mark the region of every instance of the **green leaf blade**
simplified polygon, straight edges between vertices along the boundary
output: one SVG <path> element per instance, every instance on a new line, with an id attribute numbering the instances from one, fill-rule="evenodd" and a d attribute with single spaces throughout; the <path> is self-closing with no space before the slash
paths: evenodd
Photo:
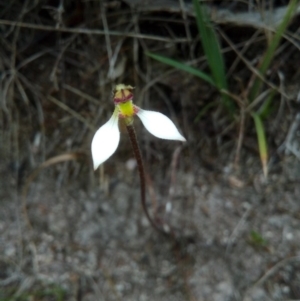
<path id="1" fill-rule="evenodd" d="M 211 23 L 208 15 L 204 8 L 198 0 L 193 0 L 193 5 L 195 10 L 197 26 L 201 37 L 201 41 L 203 48 L 205 54 L 214 80 L 218 89 L 220 90 L 228 90 L 228 83 L 227 83 L 225 67 L 223 56 L 220 48 L 219 41 Z M 226 94 L 222 93 L 223 102 L 231 114 L 234 112 L 234 103 L 230 97 Z"/>
<path id="2" fill-rule="evenodd" d="M 217 86 L 215 82 L 212 77 L 211 77 L 205 73 L 193 67 L 188 65 L 169 58 L 156 54 L 150 52 L 146 52 L 146 55 L 160 62 L 168 65 L 180 70 L 185 71 L 189 73 L 198 77 L 207 82 L 213 86 L 217 87 Z"/>
<path id="3" fill-rule="evenodd" d="M 256 113 L 252 112 L 254 113 L 251 114 L 254 120 L 257 136 L 258 141 L 259 151 L 263 169 L 264 176 L 267 177 L 268 171 L 267 165 L 268 157 L 267 141 L 266 139 L 265 130 L 262 121 L 261 117 Z"/>

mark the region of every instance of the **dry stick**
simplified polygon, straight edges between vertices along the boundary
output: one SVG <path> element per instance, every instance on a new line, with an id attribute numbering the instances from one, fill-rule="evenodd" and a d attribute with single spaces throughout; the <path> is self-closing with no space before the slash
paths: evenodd
<path id="1" fill-rule="evenodd" d="M 253 284 L 253 286 L 247 289 L 244 295 L 242 300 L 245 301 L 249 299 L 247 298 L 250 292 L 255 288 L 262 285 L 264 283 L 280 269 L 286 266 L 295 262 L 300 262 L 300 256 L 295 256 L 287 258 L 286 258 L 282 260 L 277 263 L 264 274 L 257 282 Z M 298 300 L 293 300 L 296 301 Z"/>
<path id="2" fill-rule="evenodd" d="M 83 123 L 84 124 L 88 127 L 90 128 L 88 129 L 94 130 L 94 126 L 91 124 L 83 117 L 78 113 L 59 100 L 54 97 L 50 95 L 48 95 L 47 99 L 54 103 L 59 107 L 67 112 L 72 116 Z"/>
<path id="3" fill-rule="evenodd" d="M 237 55 L 245 64 L 248 68 L 250 70 L 253 72 L 253 78 L 249 81 L 247 90 L 248 89 L 249 91 L 249 87 L 251 87 L 253 80 L 254 82 L 254 77 L 257 77 L 268 86 L 273 89 L 279 93 L 284 95 L 288 100 L 289 98 L 287 94 L 282 91 L 275 85 L 270 82 L 271 81 L 266 80 L 265 76 L 262 75 L 257 68 L 253 67 L 250 61 L 245 58 L 236 48 L 232 42 L 227 36 L 224 32 L 220 31 L 219 32 L 225 41 L 229 44 L 232 49 Z"/>
<path id="4" fill-rule="evenodd" d="M 244 137 L 245 123 L 245 108 L 243 105 L 241 108 L 240 124 L 240 128 L 239 131 L 238 140 L 235 157 L 234 161 L 234 165 L 237 170 L 239 164 L 240 158 L 241 147 L 242 147 Z"/>
<path id="5" fill-rule="evenodd" d="M 13 26 L 33 29 L 45 31 L 58 32 L 74 33 L 88 35 L 105 35 L 106 31 L 104 30 L 93 29 L 81 28 L 70 28 L 66 27 L 62 28 L 57 28 L 52 26 L 42 25 L 30 23 L 22 22 L 18 22 L 7 20 L 0 20 L 0 24 Z M 116 36 L 123 37 L 123 36 L 135 38 L 145 39 L 158 41 L 169 42 L 182 43 L 187 42 L 187 38 L 178 38 L 174 39 L 151 35 L 142 34 L 138 34 L 131 32 L 125 33 L 121 31 L 109 31 L 108 34 L 112 36 Z"/>
<path id="6" fill-rule="evenodd" d="M 141 154 L 136 135 L 135 130 L 132 124 L 128 124 L 130 125 L 126 125 L 126 126 L 128 133 L 132 146 L 135 158 L 136 158 L 140 178 L 141 198 L 142 206 L 148 220 L 154 229 L 161 233 L 166 234 L 168 234 L 154 222 L 155 221 L 151 218 L 147 208 L 146 201 L 146 187 L 145 174 L 142 157 Z"/>

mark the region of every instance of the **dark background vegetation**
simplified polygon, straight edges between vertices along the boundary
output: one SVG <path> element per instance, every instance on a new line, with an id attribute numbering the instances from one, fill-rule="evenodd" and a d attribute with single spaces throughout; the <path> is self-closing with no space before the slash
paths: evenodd
<path id="1" fill-rule="evenodd" d="M 15 0 L 0 2 L 0 67 L 1 73 L 0 118 L 0 300 L 217 300 L 300 300 L 300 188 L 299 37 L 299 17 L 296 13 L 269 69 L 267 79 L 285 92 L 275 97 L 271 112 L 265 122 L 269 151 L 268 178 L 263 177 L 253 121 L 247 116 L 242 132 L 238 121 L 241 114 L 238 107 L 233 120 L 221 104 L 218 92 L 206 83 L 190 75 L 156 62 L 144 54 L 149 51 L 187 62 L 200 69 L 209 72 L 203 53 L 191 3 L 187 1 L 124 1 L 88 1 Z M 113 110 L 111 91 L 117 82 L 134 86 L 135 103 L 144 108 L 162 112 L 174 120 L 188 141 L 184 144 L 160 140 L 148 134 L 137 119 L 136 128 L 147 171 L 149 210 L 174 229 L 176 239 L 162 236 L 151 228 L 142 211 L 139 198 L 139 180 L 128 138 L 124 134 L 117 152 L 96 172 L 92 171 L 90 143 L 95 130 L 108 120 Z M 269 11 L 275 16 L 289 1 L 206 1 L 216 32 L 226 34 L 240 53 L 255 67 L 266 49 L 271 28 L 276 29 L 276 21 L 263 19 Z M 242 96 L 253 73 L 219 34 L 228 74 L 230 92 Z M 168 215 L 164 209 L 167 202 L 172 202 L 172 211 Z M 244 137 L 242 147 L 237 149 L 240 132 Z"/>

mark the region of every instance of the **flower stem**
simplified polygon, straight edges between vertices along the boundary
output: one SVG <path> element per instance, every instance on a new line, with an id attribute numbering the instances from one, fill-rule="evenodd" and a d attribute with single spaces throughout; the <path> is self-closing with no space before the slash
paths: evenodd
<path id="1" fill-rule="evenodd" d="M 164 230 L 157 225 L 151 217 L 147 208 L 146 201 L 146 187 L 145 174 L 143 162 L 141 154 L 136 135 L 134 127 L 132 123 L 131 124 L 127 124 L 126 126 L 128 133 L 132 146 L 135 158 L 136 158 L 139 174 L 140 179 L 141 197 L 141 201 L 143 209 L 148 220 L 153 228 L 158 231 L 164 233 L 162 234 L 166 234 Z"/>

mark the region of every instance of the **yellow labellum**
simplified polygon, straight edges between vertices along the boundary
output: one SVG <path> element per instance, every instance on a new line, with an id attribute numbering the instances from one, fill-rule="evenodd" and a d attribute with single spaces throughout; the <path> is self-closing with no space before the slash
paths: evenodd
<path id="1" fill-rule="evenodd" d="M 132 102 L 133 101 L 126 101 L 128 102 L 120 103 L 117 105 L 119 109 L 121 115 L 125 117 L 132 117 L 134 114 L 134 108 Z"/>

